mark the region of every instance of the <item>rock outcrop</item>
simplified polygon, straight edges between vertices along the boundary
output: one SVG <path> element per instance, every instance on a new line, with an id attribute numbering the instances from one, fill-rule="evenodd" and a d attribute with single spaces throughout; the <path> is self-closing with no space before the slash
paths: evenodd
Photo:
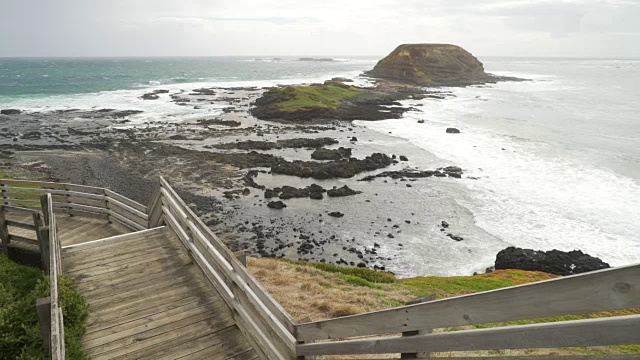
<path id="1" fill-rule="evenodd" d="M 563 276 L 576 274 L 608 268 L 611 266 L 600 259 L 589 255 L 577 250 L 566 252 L 556 250 L 546 251 L 538 251 L 513 247 L 509 247 L 497 253 L 495 264 L 495 270 L 506 269 L 517 269 L 531 271 L 539 271 Z"/>
<path id="2" fill-rule="evenodd" d="M 489 76 L 485 72 L 482 63 L 470 53 L 458 46 L 447 44 L 405 44 L 399 46 L 391 53 L 377 63 L 373 70 L 366 73 L 369 76 L 422 86 L 439 86 L 443 85 L 454 86 L 459 86 L 485 82 L 489 80 Z"/>

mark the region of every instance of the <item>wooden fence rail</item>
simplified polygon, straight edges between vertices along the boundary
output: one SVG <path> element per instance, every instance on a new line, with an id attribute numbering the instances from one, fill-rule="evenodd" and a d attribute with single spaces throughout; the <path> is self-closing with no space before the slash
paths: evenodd
<path id="1" fill-rule="evenodd" d="M 96 187 L 64 183 L 4 179 L 0 179 L 0 188 L 2 192 L 1 204 L 9 206 L 16 205 L 25 208 L 40 209 L 40 195 L 51 194 L 53 208 L 57 211 L 73 215 L 80 215 L 107 219 L 109 221 L 114 221 L 134 230 L 143 230 L 149 228 L 149 219 L 146 206 L 107 189 Z"/>
<path id="2" fill-rule="evenodd" d="M 49 328 L 47 333 L 49 337 L 48 342 L 52 360 L 65 360 L 65 348 L 64 325 L 63 312 L 59 302 L 58 290 L 58 278 L 62 273 L 61 250 L 61 244 L 58 237 L 57 225 L 53 207 L 53 202 L 50 194 L 42 195 L 41 202 L 43 211 L 44 223 L 49 242 L 48 250 L 49 256 L 46 265 L 48 270 L 50 285 L 50 305 L 48 308 L 50 312 L 50 322 L 47 324 Z"/>
<path id="3" fill-rule="evenodd" d="M 234 315 L 238 325 L 250 338 L 259 352 L 268 359 L 292 359 L 296 357 L 295 348 L 296 341 L 293 335 L 295 325 L 289 315 L 268 293 L 248 271 L 235 256 L 193 212 L 178 195 L 165 179 L 161 177 L 160 184 L 149 207 L 152 226 L 157 226 L 164 222 L 174 230 L 203 272 L 220 294 Z"/>
<path id="4" fill-rule="evenodd" d="M 33 209 L 0 204 L 0 252 L 7 254 L 9 245 L 12 241 L 36 244 L 39 242 L 39 228 L 42 222 L 40 211 Z M 22 221 L 9 219 L 7 215 L 11 213 L 30 216 L 31 222 L 24 222 Z M 35 236 L 31 238 L 16 233 L 12 230 L 16 228 L 33 231 Z"/>

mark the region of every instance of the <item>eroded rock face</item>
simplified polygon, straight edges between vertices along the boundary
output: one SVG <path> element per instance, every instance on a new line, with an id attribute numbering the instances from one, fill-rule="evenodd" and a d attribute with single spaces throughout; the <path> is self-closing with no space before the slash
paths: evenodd
<path id="1" fill-rule="evenodd" d="M 485 82 L 490 78 L 485 72 L 482 63 L 470 53 L 458 46 L 447 44 L 405 44 L 399 46 L 390 54 L 378 62 L 374 69 L 366 74 L 370 76 L 418 85 L 429 86 L 444 85 L 457 86 Z"/>
<path id="2" fill-rule="evenodd" d="M 517 269 L 531 271 L 540 271 L 563 276 L 576 274 L 608 268 L 611 266 L 600 259 L 589 255 L 577 250 L 566 252 L 556 250 L 546 251 L 538 251 L 513 247 L 509 247 L 499 252 L 496 257 L 495 266 L 495 270 L 504 269 Z"/>

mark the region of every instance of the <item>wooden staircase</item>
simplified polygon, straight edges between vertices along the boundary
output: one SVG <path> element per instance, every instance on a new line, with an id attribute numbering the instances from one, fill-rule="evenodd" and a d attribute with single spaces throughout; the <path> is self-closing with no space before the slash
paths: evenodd
<path id="1" fill-rule="evenodd" d="M 62 259 L 65 265 L 65 273 L 75 281 L 90 307 L 87 331 L 83 339 L 84 348 L 92 359 L 254 359 L 258 357 L 238 327 L 219 295 L 204 279 L 199 269 L 195 266 L 180 242 L 169 229 L 161 227 L 62 248 Z"/>

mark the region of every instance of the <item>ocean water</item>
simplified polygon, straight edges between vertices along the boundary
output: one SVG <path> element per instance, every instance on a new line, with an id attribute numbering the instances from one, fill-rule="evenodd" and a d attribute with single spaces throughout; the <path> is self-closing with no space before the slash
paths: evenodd
<path id="1" fill-rule="evenodd" d="M 480 58 L 488 72 L 530 79 L 525 81 L 446 89 L 456 96 L 442 100 L 430 99 L 404 101 L 419 110 L 409 112 L 403 119 L 355 123 L 360 126 L 394 136 L 440 159 L 442 163 L 462 166 L 467 176 L 479 178 L 459 180 L 454 196 L 459 205 L 472 213 L 475 226 L 495 236 L 503 244 L 538 249 L 582 250 L 615 265 L 640 262 L 640 101 L 640 60 Z M 294 58 L 274 59 L 232 58 L 134 59 L 0 59 L 0 107 L 39 110 L 73 108 L 108 108 L 145 110 L 134 121 L 179 119 L 191 116 L 203 116 L 202 112 L 165 101 L 145 101 L 138 98 L 143 92 L 155 89 L 186 89 L 214 86 L 272 86 L 276 84 L 320 82 L 335 76 L 351 77 L 360 85 L 369 85 L 368 80 L 357 75 L 375 65 L 377 58 L 353 58 L 327 62 L 298 61 Z M 464 269 L 480 269 L 492 253 L 471 264 L 465 259 Z M 461 134 L 445 134 L 446 127 L 460 128 Z M 212 106 L 205 111 L 220 112 L 220 107 Z M 499 243 L 486 245 L 493 250 Z"/>
<path id="2" fill-rule="evenodd" d="M 467 175 L 480 179 L 462 179 L 466 193 L 457 197 L 459 203 L 474 214 L 476 225 L 512 245 L 543 250 L 558 249 L 565 251 L 579 249 L 615 265 L 620 265 L 640 262 L 640 102 L 640 85 L 634 80 L 640 78 L 640 60 L 536 59 L 489 59 L 484 62 L 488 72 L 532 79 L 525 82 L 504 82 L 492 85 L 450 89 L 456 97 L 443 100 L 406 101 L 407 104 L 421 104 L 420 111 L 411 112 L 402 120 L 360 124 L 385 133 L 390 132 L 441 158 L 462 167 Z M 445 134 L 446 127 L 455 127 L 461 130 L 461 134 Z M 426 120 L 420 125 L 416 120 Z"/>

